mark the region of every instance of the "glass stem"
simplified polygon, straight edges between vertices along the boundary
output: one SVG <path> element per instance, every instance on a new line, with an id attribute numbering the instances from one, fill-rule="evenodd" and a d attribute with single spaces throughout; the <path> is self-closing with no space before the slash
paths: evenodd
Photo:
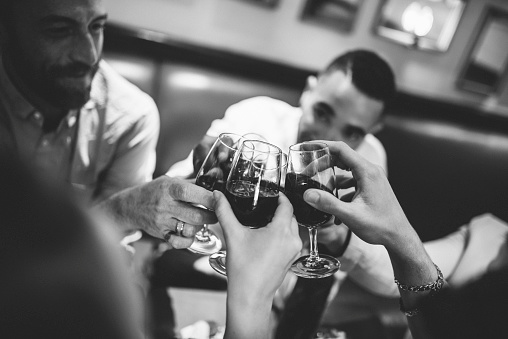
<path id="1" fill-rule="evenodd" d="M 209 235 L 208 224 L 204 224 L 201 230 L 200 231 L 202 236 L 205 237 L 209 237 Z"/>
<path id="2" fill-rule="evenodd" d="M 307 261 L 308 265 L 313 266 L 317 264 L 319 260 L 319 257 L 317 245 L 317 228 L 313 227 L 315 228 L 309 228 L 310 246 L 310 253 L 309 257 Z"/>
<path id="3" fill-rule="evenodd" d="M 202 228 L 195 234 L 195 238 L 199 241 L 204 242 L 209 242 L 210 240 L 210 235 L 207 224 L 204 224 Z"/>

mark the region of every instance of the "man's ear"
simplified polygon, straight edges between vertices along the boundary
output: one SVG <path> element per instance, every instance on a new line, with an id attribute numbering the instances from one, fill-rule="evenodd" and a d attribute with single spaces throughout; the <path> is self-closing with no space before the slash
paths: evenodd
<path id="1" fill-rule="evenodd" d="M 317 83 L 317 78 L 318 77 L 310 75 L 312 76 L 308 76 L 306 80 L 306 84 L 304 89 L 301 95 L 299 100 L 300 104 L 301 105 L 304 98 L 307 93 L 316 87 Z"/>
<path id="2" fill-rule="evenodd" d="M 312 75 L 307 77 L 306 82 L 305 91 L 314 89 L 316 87 L 317 83 L 317 77 Z"/>

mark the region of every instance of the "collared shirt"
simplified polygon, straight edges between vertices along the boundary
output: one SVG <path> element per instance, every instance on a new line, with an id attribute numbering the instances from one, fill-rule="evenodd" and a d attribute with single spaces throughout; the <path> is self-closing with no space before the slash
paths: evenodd
<path id="1" fill-rule="evenodd" d="M 15 153 L 37 173 L 69 183 L 85 199 L 100 200 L 123 189 L 151 180 L 155 164 L 155 149 L 158 138 L 160 122 L 157 108 L 153 100 L 146 94 L 114 72 L 103 60 L 92 83 L 91 98 L 80 110 L 70 110 L 55 130 L 47 133 L 43 131 L 44 116 L 26 100 L 13 84 L 6 73 L 2 61 L 0 71 L 0 149 Z"/>

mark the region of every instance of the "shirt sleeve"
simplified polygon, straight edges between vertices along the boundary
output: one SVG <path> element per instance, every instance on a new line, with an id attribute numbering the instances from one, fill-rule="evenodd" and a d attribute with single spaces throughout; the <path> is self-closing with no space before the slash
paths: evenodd
<path id="1" fill-rule="evenodd" d="M 367 134 L 364 139 L 364 140 L 357 149 L 356 151 L 361 155 L 371 162 L 380 166 L 384 169 L 384 170 L 388 175 L 387 156 L 386 151 L 380 140 L 375 137 L 375 136 L 371 134 Z"/>
<path id="2" fill-rule="evenodd" d="M 94 195 L 94 200 L 99 201 L 106 198 L 115 193 L 126 188 L 138 185 L 152 180 L 156 162 L 156 145 L 158 140 L 160 129 L 160 123 L 158 110 L 154 102 L 151 98 L 146 97 L 146 101 L 142 106 L 147 110 L 125 132 L 118 141 L 115 154 L 105 174 L 100 178 L 100 182 Z"/>
<path id="3" fill-rule="evenodd" d="M 388 297 L 399 297 L 398 289 L 394 281 L 394 273 L 388 253 L 384 246 L 368 244 L 352 233 L 350 242 L 342 257 L 339 258 L 341 265 L 341 270 L 347 272 L 349 277 L 356 283 L 371 292 L 378 295 Z"/>
<path id="4" fill-rule="evenodd" d="M 251 98 L 232 105 L 227 109 L 224 116 L 220 119 L 214 120 L 206 133 L 207 136 L 217 137 L 222 133 L 236 133 L 242 135 L 246 133 L 245 126 L 245 117 L 252 116 L 245 111 L 248 110 L 255 98 Z M 187 178 L 194 172 L 193 163 L 193 152 L 191 151 L 189 155 L 185 159 L 178 162 L 171 166 L 166 175 L 172 177 L 178 177 Z"/>

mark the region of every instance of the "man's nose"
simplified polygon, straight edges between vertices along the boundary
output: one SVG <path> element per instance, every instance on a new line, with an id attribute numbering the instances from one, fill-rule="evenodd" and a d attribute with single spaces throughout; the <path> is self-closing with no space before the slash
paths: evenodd
<path id="1" fill-rule="evenodd" d="M 71 57 L 73 61 L 77 61 L 87 65 L 92 66 L 96 64 L 99 60 L 100 54 L 99 47 L 97 42 L 91 34 L 87 33 L 83 33 L 76 36 L 74 43 L 72 52 Z"/>

